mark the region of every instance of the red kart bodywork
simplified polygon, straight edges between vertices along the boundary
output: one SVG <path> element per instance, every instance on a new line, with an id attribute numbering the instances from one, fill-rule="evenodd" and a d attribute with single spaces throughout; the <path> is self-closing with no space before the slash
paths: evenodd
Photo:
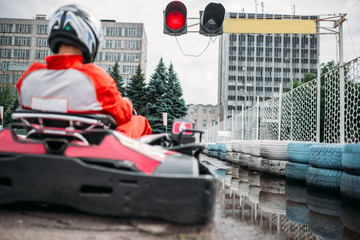
<path id="1" fill-rule="evenodd" d="M 205 223 L 211 220 L 214 214 L 216 191 L 216 180 L 209 170 L 194 157 L 170 150 L 160 146 L 152 146 L 144 141 L 132 139 L 112 129 L 96 129 L 90 126 L 85 129 L 77 129 L 76 124 L 71 127 L 53 126 L 46 127 L 32 122 L 28 118 L 26 122 L 27 136 L 20 136 L 15 133 L 15 128 L 23 124 L 10 124 L 0 131 L 0 204 L 12 204 L 21 202 L 42 203 L 68 206 L 88 213 L 115 216 L 157 218 L 180 223 Z M 37 118 L 45 118 L 44 114 Z M 59 117 L 63 117 L 55 115 L 50 118 Z M 77 118 L 70 120 L 76 122 Z"/>

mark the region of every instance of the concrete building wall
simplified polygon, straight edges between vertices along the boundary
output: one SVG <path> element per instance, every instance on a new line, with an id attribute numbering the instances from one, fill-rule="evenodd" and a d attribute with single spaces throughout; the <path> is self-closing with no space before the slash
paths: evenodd
<path id="1" fill-rule="evenodd" d="M 224 34 L 220 37 L 219 52 L 218 105 L 219 104 L 224 106 L 224 116 L 230 117 L 232 109 L 237 113 L 256 104 L 256 100 L 258 95 L 260 102 L 275 97 L 279 95 L 281 85 L 284 90 L 291 87 L 294 78 L 303 83 L 305 72 L 315 73 L 317 68 L 319 52 L 319 36 L 307 34 Z M 235 13 L 227 13 L 226 18 L 269 19 L 317 19 L 317 16 L 279 15 L 269 14 Z"/>
<path id="2" fill-rule="evenodd" d="M 9 82 L 15 86 L 16 82 L 26 69 L 34 62 L 45 63 L 44 57 L 52 54 L 47 44 L 48 20 L 46 15 L 37 15 L 32 19 L 0 18 L 0 91 Z M 131 76 L 135 74 L 139 63 L 144 75 L 146 74 L 147 54 L 147 39 L 145 29 L 143 23 L 120 23 L 113 20 L 102 20 L 104 35 L 104 42 L 102 48 L 98 53 L 95 63 L 109 72 L 117 60 L 120 67 L 120 73 L 124 78 L 126 86 L 129 82 Z M 15 87 L 12 93 L 16 94 Z"/>
<path id="3" fill-rule="evenodd" d="M 195 129 L 198 130 L 203 130 L 209 125 L 213 125 L 213 124 L 223 120 L 223 107 L 219 105 L 209 105 L 211 104 L 206 105 L 200 104 L 196 105 L 191 103 L 188 107 L 186 118 L 195 122 Z"/>

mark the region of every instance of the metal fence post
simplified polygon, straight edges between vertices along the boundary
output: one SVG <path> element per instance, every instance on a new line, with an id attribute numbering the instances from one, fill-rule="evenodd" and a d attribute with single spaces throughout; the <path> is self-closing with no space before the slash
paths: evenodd
<path id="1" fill-rule="evenodd" d="M 282 84 L 280 84 L 279 97 L 279 109 L 278 124 L 279 131 L 278 132 L 278 140 L 281 140 L 281 125 L 282 109 L 282 93 L 283 89 L 282 88 Z"/>
<path id="2" fill-rule="evenodd" d="M 260 139 L 259 138 L 259 96 L 257 96 L 257 109 L 256 124 L 256 140 Z"/>
<path id="3" fill-rule="evenodd" d="M 321 72 L 320 74 L 321 69 L 320 67 L 321 65 L 319 61 L 318 65 L 317 80 L 317 108 L 316 125 L 317 123 L 316 130 L 316 142 L 320 143 L 320 117 L 321 105 L 320 107 L 321 101 Z"/>
<path id="4" fill-rule="evenodd" d="M 342 20 L 343 19 L 339 20 L 339 50 L 340 62 L 339 60 L 340 72 L 340 144 L 344 144 L 345 140 L 345 91 L 344 71 L 343 60 L 343 35 Z"/>
<path id="5" fill-rule="evenodd" d="M 244 103 L 242 106 L 242 140 L 246 140 L 244 139 L 245 137 L 245 130 L 244 117 L 245 119 L 244 114 L 245 114 L 244 107 Z"/>
<path id="6" fill-rule="evenodd" d="M 232 110 L 231 125 L 231 140 L 234 140 L 235 133 L 234 128 L 234 110 Z"/>

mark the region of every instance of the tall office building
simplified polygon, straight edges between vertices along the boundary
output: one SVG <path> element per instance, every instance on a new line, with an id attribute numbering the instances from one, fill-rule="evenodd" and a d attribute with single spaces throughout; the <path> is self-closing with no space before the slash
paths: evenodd
<path id="1" fill-rule="evenodd" d="M 48 21 L 45 15 L 36 15 L 35 19 L 0 18 L 0 93 L 5 86 L 9 82 L 15 85 L 16 82 L 26 69 L 34 62 L 38 62 L 45 63 L 44 58 L 52 53 L 47 45 Z M 136 73 L 139 63 L 143 73 L 146 74 L 147 50 L 147 39 L 143 23 L 120 23 L 113 20 L 102 20 L 104 35 L 104 40 L 102 48 L 98 53 L 95 63 L 109 72 L 110 72 L 116 61 L 120 64 L 120 73 L 124 79 L 125 85 L 127 85 L 132 75 Z M 13 92 L 15 96 L 16 93 L 15 86 Z"/>
<path id="2" fill-rule="evenodd" d="M 218 104 L 224 106 L 224 117 L 230 117 L 233 113 L 237 113 L 243 110 L 255 105 L 258 95 L 260 102 L 274 97 L 279 96 L 280 86 L 284 89 L 292 86 L 293 78 L 303 83 L 304 79 L 304 74 L 308 72 L 315 73 L 317 69 L 319 50 L 319 36 L 307 34 L 224 34 L 220 37 L 219 56 L 218 99 Z M 226 18 L 268 19 L 317 19 L 317 16 L 281 15 L 267 14 L 237 13 L 227 13 Z"/>

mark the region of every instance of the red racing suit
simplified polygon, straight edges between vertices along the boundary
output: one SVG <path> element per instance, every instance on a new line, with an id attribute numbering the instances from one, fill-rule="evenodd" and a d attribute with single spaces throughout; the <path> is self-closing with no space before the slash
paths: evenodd
<path id="1" fill-rule="evenodd" d="M 144 135 L 151 134 L 151 128 L 146 118 L 142 116 L 132 114 L 132 104 L 127 98 L 123 98 L 118 90 L 115 82 L 113 78 L 101 68 L 91 63 L 84 64 L 82 55 L 53 55 L 45 58 L 47 64 L 33 63 L 18 81 L 16 85 L 20 102 L 22 108 L 27 109 L 73 113 L 104 113 L 113 116 L 118 126 L 117 130 L 122 132 L 131 137 L 136 138 Z"/>

